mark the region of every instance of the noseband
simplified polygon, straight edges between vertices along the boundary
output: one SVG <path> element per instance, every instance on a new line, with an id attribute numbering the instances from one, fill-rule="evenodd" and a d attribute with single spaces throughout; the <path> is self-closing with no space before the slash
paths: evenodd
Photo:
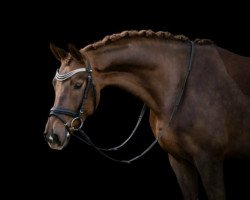
<path id="1" fill-rule="evenodd" d="M 92 89 L 94 97 L 94 110 L 96 106 L 96 91 L 95 86 L 93 82 L 92 75 L 92 69 L 90 64 L 89 63 L 87 68 L 84 68 L 86 67 L 76 69 L 65 74 L 59 74 L 59 70 L 57 70 L 55 77 L 57 81 L 63 82 L 64 81 L 68 79 L 77 73 L 87 71 L 88 75 L 87 79 L 87 83 L 85 89 L 83 93 L 83 97 L 80 105 L 80 109 L 76 112 L 62 107 L 52 107 L 49 114 L 49 117 L 53 116 L 57 118 L 62 122 L 69 133 L 76 131 L 78 131 L 83 125 L 83 119 L 84 107 L 87 100 L 90 89 Z M 65 115 L 67 116 L 74 117 L 73 118 L 70 123 L 65 121 L 62 117 L 61 115 Z"/>

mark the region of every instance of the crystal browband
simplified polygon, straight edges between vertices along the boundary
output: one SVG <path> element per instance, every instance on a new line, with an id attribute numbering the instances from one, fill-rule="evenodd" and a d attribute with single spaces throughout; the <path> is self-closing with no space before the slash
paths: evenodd
<path id="1" fill-rule="evenodd" d="M 56 74 L 55 76 L 56 80 L 60 81 L 64 81 L 66 80 L 75 74 L 81 72 L 85 72 L 86 70 L 86 68 L 79 68 L 77 69 L 64 74 L 59 74 L 59 69 L 57 69 Z"/>

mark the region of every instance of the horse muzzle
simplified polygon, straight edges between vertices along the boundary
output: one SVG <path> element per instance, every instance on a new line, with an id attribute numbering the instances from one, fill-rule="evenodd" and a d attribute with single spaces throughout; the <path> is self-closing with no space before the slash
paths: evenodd
<path id="1" fill-rule="evenodd" d="M 69 131 L 62 126 L 62 127 L 55 127 L 50 130 L 47 126 L 44 132 L 44 137 L 46 141 L 50 147 L 51 148 L 56 150 L 60 150 L 67 146 L 68 142 L 69 142 L 70 138 L 71 135 Z"/>
<path id="2" fill-rule="evenodd" d="M 44 133 L 45 140 L 46 140 L 48 144 L 51 149 L 60 150 L 67 146 L 68 143 L 70 139 L 70 133 L 68 132 L 67 131 L 65 139 L 63 141 L 59 139 L 58 135 L 53 133 L 52 134 L 48 134 Z"/>

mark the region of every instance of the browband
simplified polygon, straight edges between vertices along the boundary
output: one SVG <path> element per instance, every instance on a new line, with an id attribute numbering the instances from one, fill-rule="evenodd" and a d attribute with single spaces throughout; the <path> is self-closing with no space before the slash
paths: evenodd
<path id="1" fill-rule="evenodd" d="M 56 74 L 55 76 L 56 80 L 60 81 L 64 81 L 66 80 L 75 74 L 81 72 L 85 72 L 86 70 L 86 68 L 79 68 L 77 69 L 64 74 L 59 74 L 59 69 L 57 69 Z"/>

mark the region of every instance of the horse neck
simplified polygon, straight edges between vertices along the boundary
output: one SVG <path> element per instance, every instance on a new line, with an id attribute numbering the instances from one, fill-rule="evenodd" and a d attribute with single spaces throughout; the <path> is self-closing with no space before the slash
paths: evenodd
<path id="1" fill-rule="evenodd" d="M 173 104 L 175 100 L 180 82 L 184 77 L 190 56 L 190 46 L 182 42 L 151 40 L 145 40 L 140 41 L 124 42 L 119 45 L 112 45 L 103 47 L 99 49 L 86 52 L 87 53 L 94 70 L 94 74 L 93 75 L 95 80 L 99 85 L 100 89 L 110 85 L 119 87 L 126 90 L 139 98 L 146 103 L 155 114 L 162 115 L 170 114 Z"/>

